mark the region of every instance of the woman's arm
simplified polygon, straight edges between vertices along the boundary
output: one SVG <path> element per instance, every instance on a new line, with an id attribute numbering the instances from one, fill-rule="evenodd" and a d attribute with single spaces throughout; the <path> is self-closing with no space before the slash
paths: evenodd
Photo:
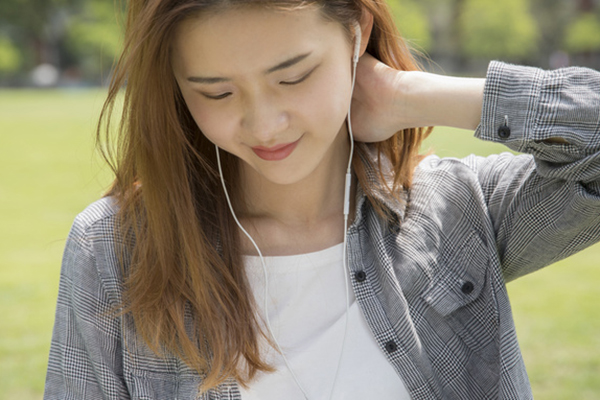
<path id="1" fill-rule="evenodd" d="M 406 128 L 432 126 L 447 126 L 474 130 L 480 123 L 485 79 L 473 78 L 459 78 L 414 71 L 398 71 L 391 68 L 365 53 L 357 67 L 357 75 L 352 107 L 352 122 L 356 140 L 367 142 L 383 141 L 399 130 Z"/>
<path id="2" fill-rule="evenodd" d="M 527 154 L 519 158 L 529 159 L 528 165 L 507 155 L 499 156 L 495 162 L 480 158 L 476 168 L 496 234 L 497 247 L 503 263 L 504 273 L 508 280 L 525 274 L 569 256 L 600 240 L 600 73 L 586 68 L 569 68 L 550 71 L 501 63 L 492 61 L 487 73 L 481 122 L 474 135 L 480 139 L 502 143 L 512 150 Z"/>
<path id="3" fill-rule="evenodd" d="M 408 89 L 409 94 L 401 92 L 403 85 L 396 82 L 406 78 L 412 83 L 412 73 L 394 71 L 375 62 L 367 60 L 357 79 L 363 87 L 355 93 L 353 121 L 357 137 L 373 140 L 386 137 L 395 130 L 410 126 L 435 125 L 461 126 L 455 120 L 480 115 L 475 135 L 479 138 L 504 144 L 512 150 L 528 154 L 516 157 L 509 153 L 486 158 L 472 157 L 462 160 L 476 175 L 475 184 L 479 186 L 494 230 L 496 243 L 506 280 L 512 279 L 557 261 L 600 240 L 600 73 L 589 69 L 573 68 L 549 71 L 494 62 L 490 64 L 486 80 L 458 79 L 423 75 L 428 82 L 440 81 L 440 99 L 436 99 L 436 90 L 420 84 Z M 380 97 L 370 92 L 367 81 L 389 81 L 385 90 L 379 82 Z M 387 107 L 379 100 L 377 114 L 364 105 L 376 98 L 388 100 Z M 440 116 L 428 118 L 437 109 Z M 452 82 L 464 81 L 465 85 L 457 85 Z M 483 99 L 476 112 L 478 98 Z M 454 107 L 450 99 L 461 106 Z M 410 104 L 409 99 L 419 99 Z"/>

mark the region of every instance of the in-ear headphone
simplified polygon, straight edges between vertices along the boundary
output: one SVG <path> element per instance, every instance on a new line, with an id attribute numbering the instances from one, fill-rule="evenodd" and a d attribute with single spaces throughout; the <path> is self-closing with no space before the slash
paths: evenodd
<path id="1" fill-rule="evenodd" d="M 353 25 L 355 36 L 354 50 L 353 57 L 353 63 L 357 63 L 359 58 L 360 49 L 361 43 L 361 28 L 358 22 L 354 21 Z"/>
<path id="2" fill-rule="evenodd" d="M 351 163 L 354 150 L 354 140 L 351 122 L 351 103 L 348 109 L 347 124 L 350 141 L 350 155 L 347 168 L 344 199 L 345 233 L 347 229 L 347 220 L 349 212 L 350 200 L 351 178 Z M 355 34 L 355 38 L 352 64 L 352 76 L 351 93 L 353 93 L 355 85 L 357 64 L 358 64 L 359 59 L 362 35 L 361 28 L 358 22 L 354 20 L 353 25 L 353 29 Z M 346 242 L 344 242 L 344 249 L 346 253 Z M 344 272 L 345 271 L 345 264 L 344 267 Z"/>

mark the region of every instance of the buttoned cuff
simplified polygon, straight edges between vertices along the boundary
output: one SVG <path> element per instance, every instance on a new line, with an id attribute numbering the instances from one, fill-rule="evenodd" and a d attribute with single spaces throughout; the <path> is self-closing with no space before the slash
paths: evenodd
<path id="1" fill-rule="evenodd" d="M 535 138 L 527 136 L 534 132 L 535 115 L 538 111 L 539 98 L 541 93 L 541 88 L 545 71 L 537 68 L 517 66 L 494 61 L 489 64 L 485 85 L 481 121 L 474 135 L 484 140 L 503 143 L 513 150 L 526 153 L 526 140 Z"/>
<path id="2" fill-rule="evenodd" d="M 537 172 L 542 176 L 567 180 L 598 181 L 600 166 L 600 73 L 591 69 L 575 67 L 546 71 L 537 68 L 517 66 L 493 61 L 489 67 L 485 85 L 481 122 L 475 134 L 479 138 L 504 144 L 512 150 L 533 155 L 536 159 Z"/>

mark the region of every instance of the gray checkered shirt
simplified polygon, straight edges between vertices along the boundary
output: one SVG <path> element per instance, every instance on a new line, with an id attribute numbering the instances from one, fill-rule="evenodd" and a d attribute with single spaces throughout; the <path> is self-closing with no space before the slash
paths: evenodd
<path id="1" fill-rule="evenodd" d="M 359 189 L 356 218 L 349 230 L 349 265 L 355 297 L 380 347 L 414 399 L 531 399 L 532 394 L 518 344 L 505 283 L 571 255 L 600 239 L 600 73 L 578 67 L 549 72 L 493 62 L 488 70 L 481 123 L 475 134 L 481 139 L 504 143 L 524 155 L 501 154 L 485 158 L 472 156 L 462 159 L 428 157 L 416 168 L 414 184 L 403 203 L 382 198 L 395 217 L 392 224 L 379 218 Z M 87 208 L 74 222 L 64 254 L 55 323 L 48 368 L 45 399 L 195 399 L 200 378 L 176 357 L 157 358 L 138 338 L 129 317 L 111 318 L 108 313 L 121 300 L 122 280 L 113 237 L 116 210 L 112 199 L 106 197 Z M 241 399 L 236 383 L 230 380 L 201 398 L 206 399 Z M 546 138 L 563 137 L 569 144 L 548 143 Z"/>

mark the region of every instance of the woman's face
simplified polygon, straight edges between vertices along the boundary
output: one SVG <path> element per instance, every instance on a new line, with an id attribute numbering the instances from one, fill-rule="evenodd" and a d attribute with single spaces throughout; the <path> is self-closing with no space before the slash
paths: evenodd
<path id="1" fill-rule="evenodd" d="M 173 65 L 175 76 L 187 105 L 198 126 L 207 138 L 224 150 L 242 159 L 244 168 L 250 166 L 261 178 L 277 184 L 291 184 L 310 177 L 316 173 L 327 173 L 332 163 L 348 153 L 345 119 L 351 97 L 351 45 L 347 33 L 339 23 L 326 21 L 317 9 L 313 7 L 295 11 L 280 11 L 252 8 L 237 8 L 183 21 L 178 28 L 174 40 Z"/>

